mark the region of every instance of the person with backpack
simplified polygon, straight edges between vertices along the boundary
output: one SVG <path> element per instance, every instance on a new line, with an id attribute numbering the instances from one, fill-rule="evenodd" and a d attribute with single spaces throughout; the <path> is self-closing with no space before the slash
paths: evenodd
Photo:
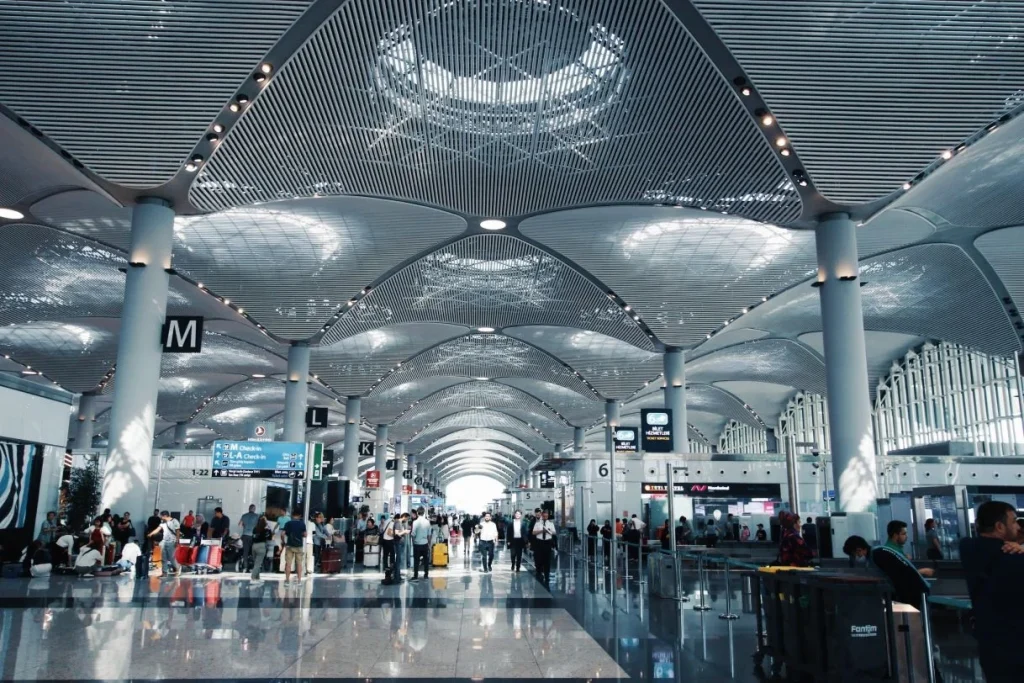
<path id="1" fill-rule="evenodd" d="M 161 524 L 146 536 L 160 542 L 163 571 L 164 578 L 168 578 L 173 575 L 180 576 L 181 568 L 176 562 L 175 555 L 177 548 L 180 525 L 170 514 L 167 510 L 160 511 Z"/>
<path id="2" fill-rule="evenodd" d="M 284 558 L 285 584 L 290 581 L 291 570 L 294 562 L 298 581 L 301 582 L 303 577 L 304 555 L 304 549 L 305 541 L 308 531 L 305 523 L 302 519 L 302 510 L 294 510 L 290 519 L 284 526 L 282 531 L 285 539 Z"/>

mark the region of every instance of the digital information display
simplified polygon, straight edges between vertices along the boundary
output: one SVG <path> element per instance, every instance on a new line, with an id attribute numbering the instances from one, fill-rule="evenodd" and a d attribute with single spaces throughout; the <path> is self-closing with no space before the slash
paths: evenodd
<path id="1" fill-rule="evenodd" d="M 212 477 L 243 478 L 303 479 L 305 477 L 307 445 L 303 443 L 280 442 L 232 441 L 214 441 L 212 449 Z"/>
<path id="2" fill-rule="evenodd" d="M 634 427 L 620 427 L 613 429 L 613 436 L 614 452 L 617 454 L 636 454 L 639 448 L 638 429 Z"/>
<path id="3" fill-rule="evenodd" d="M 665 409 L 641 409 L 641 435 L 642 449 L 649 453 L 669 453 L 673 452 L 672 415 L 671 410 Z"/>

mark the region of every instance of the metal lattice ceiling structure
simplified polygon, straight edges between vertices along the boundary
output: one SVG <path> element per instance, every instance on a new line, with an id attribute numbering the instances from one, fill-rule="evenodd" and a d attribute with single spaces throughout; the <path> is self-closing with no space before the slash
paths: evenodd
<path id="1" fill-rule="evenodd" d="M 1023 219 L 1020 207 L 1024 48 L 1024 5 L 1018 2 L 802 0 L 751 7 L 741 0 L 215 0 L 179 3 L 150 0 L 9 1 L 0 4 L 0 207 L 24 216 L 0 219 L 0 372 L 99 394 L 96 433 L 102 440 L 109 419 L 133 204 L 143 194 L 166 199 L 177 213 L 168 311 L 206 318 L 202 354 L 164 356 L 157 405 L 158 445 L 171 445 L 175 423 L 185 422 L 190 445 L 241 435 L 252 420 L 282 421 L 288 342 L 311 344 L 310 404 L 332 407 L 329 426 L 307 436 L 332 445 L 342 440 L 346 396 L 362 396 L 363 439 L 381 423 L 415 455 L 443 458 L 446 478 L 483 471 L 507 481 L 558 443 L 570 445 L 573 426 L 599 425 L 606 399 L 622 399 L 624 414 L 661 403 L 662 354 L 667 346 L 685 349 L 691 438 L 713 442 L 726 421 L 772 426 L 794 392 L 824 392 L 813 227 L 820 215 L 843 210 L 857 219 L 871 390 L 893 359 L 924 340 L 946 340 L 1005 357 L 1021 350 Z M 505 232 L 483 231 L 483 218 L 501 219 Z"/>

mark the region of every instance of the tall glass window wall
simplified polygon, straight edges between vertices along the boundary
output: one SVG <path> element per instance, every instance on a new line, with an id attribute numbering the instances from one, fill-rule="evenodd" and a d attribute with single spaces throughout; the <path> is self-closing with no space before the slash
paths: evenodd
<path id="1" fill-rule="evenodd" d="M 798 443 L 812 443 L 825 452 L 830 451 L 830 438 L 827 415 L 827 402 L 825 397 L 819 394 L 807 394 L 802 392 L 795 395 L 788 403 L 786 408 L 780 416 L 778 432 L 779 438 L 791 438 Z"/>
<path id="2" fill-rule="evenodd" d="M 938 344 L 925 343 L 920 349 L 907 353 L 900 363 L 894 363 L 889 375 L 878 386 L 874 414 L 876 439 L 879 452 L 884 453 L 913 446 L 946 441 L 966 441 L 974 443 L 977 455 L 1024 455 L 1024 420 L 1022 416 L 1022 381 L 1015 359 L 984 355 L 958 345 L 943 342 Z"/>
<path id="3" fill-rule="evenodd" d="M 764 453 L 768 452 L 767 433 L 764 428 L 756 428 L 748 424 L 739 423 L 735 420 L 730 420 L 724 428 L 719 441 L 719 453 Z"/>

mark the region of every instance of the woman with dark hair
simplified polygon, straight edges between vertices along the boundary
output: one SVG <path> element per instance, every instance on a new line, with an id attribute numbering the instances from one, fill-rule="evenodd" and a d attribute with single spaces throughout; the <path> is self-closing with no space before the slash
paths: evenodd
<path id="1" fill-rule="evenodd" d="M 941 560 L 943 557 L 940 537 L 935 520 L 930 518 L 925 521 L 926 557 L 930 560 Z"/>
<path id="2" fill-rule="evenodd" d="M 603 541 L 602 541 L 604 557 L 606 566 L 610 564 L 611 558 L 611 544 L 613 536 L 613 531 L 610 520 L 606 520 L 600 531 Z"/>
<path id="3" fill-rule="evenodd" d="M 268 545 L 271 541 L 273 537 L 273 532 L 270 528 L 265 514 L 260 516 L 254 528 L 252 544 L 253 561 L 253 565 L 251 573 L 251 580 L 255 582 L 261 582 L 260 577 L 264 562 L 267 555 Z"/>
<path id="4" fill-rule="evenodd" d="M 780 542 L 778 558 L 775 564 L 780 566 L 809 567 L 813 554 L 802 537 L 800 531 L 800 517 L 785 511 L 779 514 L 779 519 L 782 529 L 782 536 Z"/>
<path id="5" fill-rule="evenodd" d="M 844 543 L 842 550 L 849 558 L 849 567 L 863 567 L 868 565 L 870 553 L 870 546 L 866 540 L 862 537 L 857 535 L 851 535 Z"/>

